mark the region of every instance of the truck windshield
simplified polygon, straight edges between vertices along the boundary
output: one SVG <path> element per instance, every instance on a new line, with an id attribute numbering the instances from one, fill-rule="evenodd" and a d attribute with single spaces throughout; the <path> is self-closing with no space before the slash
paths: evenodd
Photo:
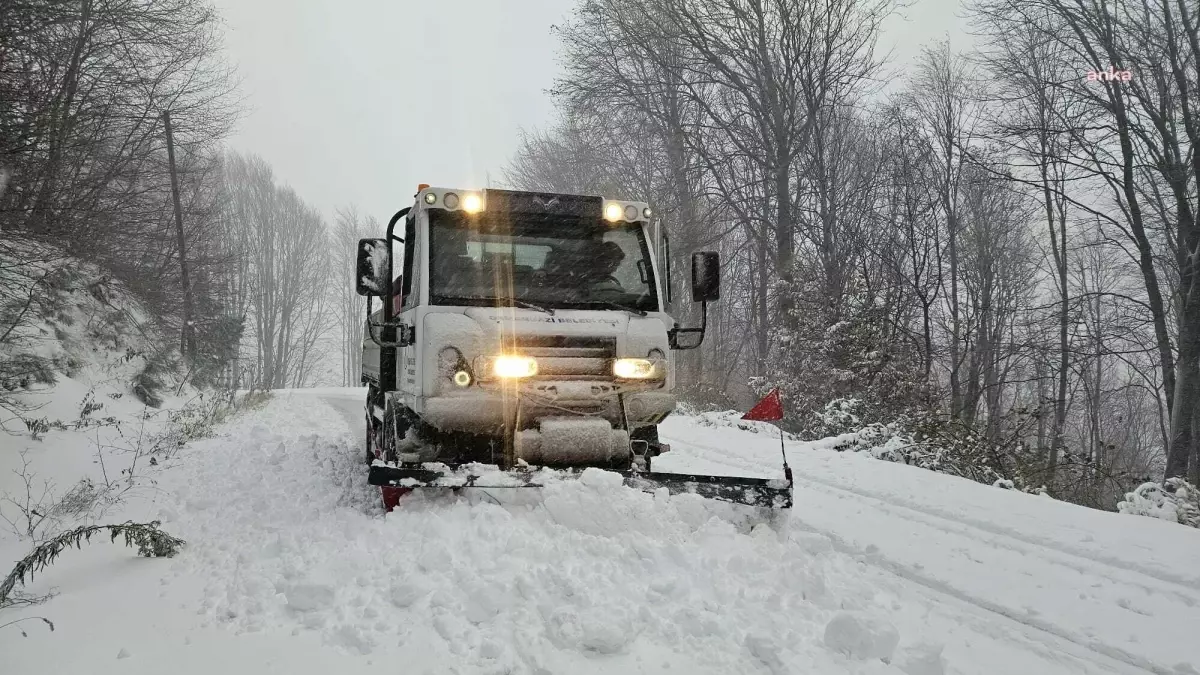
<path id="1" fill-rule="evenodd" d="M 514 305 L 544 308 L 609 309 L 620 307 L 639 312 L 658 310 L 658 301 L 648 247 L 641 226 L 631 224 L 613 225 L 601 222 L 525 222 L 507 219 L 502 223 L 468 223 L 445 214 L 430 215 L 430 294 L 433 305 Z"/>

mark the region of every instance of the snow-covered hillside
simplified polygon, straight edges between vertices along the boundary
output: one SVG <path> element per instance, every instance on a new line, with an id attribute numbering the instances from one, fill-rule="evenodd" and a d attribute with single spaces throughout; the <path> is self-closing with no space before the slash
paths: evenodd
<path id="1" fill-rule="evenodd" d="M 149 498 L 156 490 L 150 481 L 139 480 L 142 469 L 177 450 L 178 440 L 162 433 L 174 423 L 183 421 L 179 411 L 184 405 L 207 397 L 181 381 L 171 338 L 163 336 L 148 310 L 118 281 L 96 266 L 69 257 L 52 247 L 18 240 L 6 241 L 0 259 L 5 275 L 0 338 L 0 544 L 10 544 L 18 531 L 27 539 L 53 534 L 70 524 L 91 524 L 117 502 Z"/>
<path id="2" fill-rule="evenodd" d="M 931 675 L 939 673 L 1145 673 L 1200 673 L 1200 646 L 1194 638 L 1200 619 L 1200 532 L 1159 521 L 1104 513 L 796 441 L 786 443 L 796 478 L 795 509 L 769 526 L 756 512 L 684 495 L 669 497 L 631 491 L 601 471 L 536 491 L 411 495 L 400 510 L 384 516 L 362 466 L 361 389 L 279 392 L 262 411 L 250 412 L 149 470 L 156 489 L 112 518 L 161 519 L 166 530 L 189 541 L 176 559 L 143 559 L 107 542 L 68 553 L 25 590 L 59 595 L 44 605 L 3 610 L 0 624 L 27 616 L 47 616 L 56 631 L 26 622 L 27 639 L 13 627 L 0 629 L 3 673 L 531 673 L 841 673 Z M 674 450 L 658 460 L 657 470 L 779 475 L 779 437 L 699 417 L 669 417 L 662 431 Z M 22 548 L 10 538 L 0 543 L 0 554 L 12 560 Z"/>

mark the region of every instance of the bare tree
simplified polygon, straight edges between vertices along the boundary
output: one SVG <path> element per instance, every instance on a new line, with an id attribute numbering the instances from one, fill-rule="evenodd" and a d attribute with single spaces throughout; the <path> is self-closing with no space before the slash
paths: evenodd
<path id="1" fill-rule="evenodd" d="M 337 209 L 332 235 L 332 262 L 330 287 L 334 295 L 334 312 L 339 331 L 341 351 L 342 381 L 343 386 L 357 386 L 361 384 L 361 344 L 366 313 L 366 300 L 356 293 L 354 281 L 356 243 L 358 239 L 377 236 L 382 232 L 382 227 L 376 219 L 363 215 L 353 206 Z"/>
<path id="2" fill-rule="evenodd" d="M 253 342 L 254 385 L 261 388 L 298 387 L 309 383 L 320 358 L 319 340 L 330 327 L 330 295 L 327 289 L 329 258 L 328 232 L 320 215 L 302 202 L 292 189 L 276 185 L 270 168 L 262 159 L 231 154 L 226 157 L 224 175 L 230 220 L 245 234 L 240 253 L 246 260 L 246 304 L 250 317 L 250 338 Z"/>
<path id="3" fill-rule="evenodd" d="M 1100 221 L 1107 241 L 1129 253 L 1142 279 L 1144 301 L 1139 301 L 1152 320 L 1171 430 L 1166 467 L 1167 476 L 1183 475 L 1198 447 L 1193 430 L 1200 385 L 1200 306 L 1193 289 L 1197 281 L 1194 259 L 1200 243 L 1194 182 L 1197 174 L 1196 143 L 1200 132 L 1195 115 L 1197 85 L 1193 73 L 1200 46 L 1193 10 L 1167 1 L 1140 6 L 1048 0 L 1031 5 L 1001 0 L 978 3 L 977 14 L 995 44 L 1009 41 L 1008 35 L 1036 33 L 1054 45 L 1050 53 L 1063 61 L 1063 70 L 1075 70 L 1075 78 L 1046 78 L 1068 103 L 1056 109 L 1052 128 L 1069 135 L 1072 142 L 1064 160 L 1089 179 L 1096 192 L 1066 191 L 1071 205 Z M 1097 78 L 1093 73 L 1111 69 L 1129 72 L 1120 79 Z M 1165 300 L 1164 285 L 1173 298 Z M 1094 75 L 1084 78 L 1085 67 Z"/>
<path id="4" fill-rule="evenodd" d="M 935 154 L 937 171 L 935 176 L 942 215 L 945 221 L 948 272 L 942 280 L 950 285 L 943 294 L 948 304 L 950 326 L 949 347 L 949 381 L 951 393 L 951 415 L 961 418 L 967 415 L 967 406 L 962 383 L 965 353 L 959 283 L 960 191 L 966 150 L 973 142 L 981 114 L 977 99 L 971 88 L 973 76 L 968 63 L 951 52 L 947 42 L 924 50 L 906 99 L 923 126 Z"/>

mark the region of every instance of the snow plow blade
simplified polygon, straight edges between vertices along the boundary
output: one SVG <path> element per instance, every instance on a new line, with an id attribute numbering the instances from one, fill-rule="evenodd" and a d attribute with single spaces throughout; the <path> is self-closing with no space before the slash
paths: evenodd
<path id="1" fill-rule="evenodd" d="M 585 468 L 553 469 L 542 467 L 504 471 L 491 466 L 475 464 L 453 467 L 442 464 L 425 464 L 417 466 L 395 466 L 377 462 L 370 467 L 368 481 L 371 485 L 401 488 L 539 488 L 555 482 L 578 478 Z M 792 507 L 792 482 L 789 470 L 786 478 L 776 479 L 634 471 L 614 471 L 624 476 L 624 485 L 648 492 L 664 487 L 672 494 L 692 493 L 707 498 L 753 506 L 783 509 Z"/>

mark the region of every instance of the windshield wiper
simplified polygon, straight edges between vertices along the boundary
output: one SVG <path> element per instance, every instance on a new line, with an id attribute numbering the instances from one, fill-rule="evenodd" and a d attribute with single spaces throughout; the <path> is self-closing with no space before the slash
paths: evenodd
<path id="1" fill-rule="evenodd" d="M 554 309 L 526 301 L 517 299 L 512 299 L 508 299 L 515 305 L 523 308 L 532 309 L 548 313 L 553 316 L 555 312 Z"/>
<path id="2" fill-rule="evenodd" d="M 456 301 L 454 300 L 503 303 L 507 302 L 515 306 L 545 312 L 553 316 L 555 312 L 554 309 L 519 299 L 513 298 L 494 296 L 438 296 L 443 300 Z"/>
<path id="3" fill-rule="evenodd" d="M 642 316 L 647 316 L 647 311 L 631 306 L 607 300 L 592 300 L 587 303 L 590 304 L 599 304 L 611 309 L 615 309 L 627 311 Z"/>

